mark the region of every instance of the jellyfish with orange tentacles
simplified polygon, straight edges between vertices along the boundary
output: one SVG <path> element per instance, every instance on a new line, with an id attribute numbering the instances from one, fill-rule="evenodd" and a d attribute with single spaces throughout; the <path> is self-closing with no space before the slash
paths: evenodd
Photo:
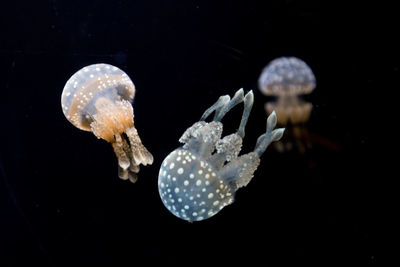
<path id="1" fill-rule="evenodd" d="M 90 131 L 97 137 L 111 143 L 114 151 L 118 159 L 118 173 L 120 178 L 126 180 L 136 182 L 140 164 L 145 165 L 152 164 L 153 160 L 153 156 L 143 145 L 134 124 L 134 117 L 132 104 L 135 94 L 135 87 L 133 83 L 126 73 L 114 66 L 107 64 L 94 64 L 85 67 L 76 72 L 67 82 L 63 90 L 61 98 L 62 109 L 65 116 L 74 126 L 82 130 Z"/>

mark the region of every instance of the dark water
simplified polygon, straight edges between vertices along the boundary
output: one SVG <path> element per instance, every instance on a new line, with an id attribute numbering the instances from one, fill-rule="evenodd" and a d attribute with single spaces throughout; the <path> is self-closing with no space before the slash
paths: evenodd
<path id="1" fill-rule="evenodd" d="M 375 103 L 380 101 L 376 90 L 390 84 L 399 70 L 387 64 L 376 68 L 379 56 L 363 48 L 370 38 L 366 30 L 371 24 L 356 23 L 352 7 L 336 15 L 341 18 L 332 24 L 331 16 L 323 13 L 319 1 L 245 1 L 236 4 L 218 1 L 143 1 L 139 4 L 132 1 L 53 1 L 8 3 L 2 11 L 0 124 L 1 128 L 0 173 L 0 266 L 70 266 L 83 265 L 134 266 L 144 261 L 147 265 L 158 262 L 173 264 L 231 264 L 239 261 L 251 265 L 318 264 L 322 266 L 348 263 L 359 265 L 375 264 L 380 261 L 380 232 L 377 226 L 380 216 L 378 179 L 372 132 L 378 117 Z M 299 126 L 289 126 L 283 141 L 287 145 L 284 153 L 270 147 L 262 158 L 262 162 L 250 184 L 237 192 L 235 202 L 210 219 L 199 223 L 188 223 L 173 216 L 163 205 L 158 194 L 157 183 L 158 171 L 162 160 L 179 145 L 178 140 L 184 130 L 198 120 L 203 112 L 222 94 L 232 94 L 239 88 L 254 89 L 255 102 L 248 125 L 243 151 L 251 151 L 258 136 L 264 132 L 266 115 L 263 103 L 272 100 L 257 90 L 257 80 L 261 70 L 270 60 L 282 56 L 295 56 L 305 60 L 313 70 L 317 80 L 317 89 L 304 98 L 314 106 L 309 122 Z M 108 63 L 123 69 L 132 79 L 138 89 L 134 105 L 136 125 L 143 142 L 156 158 L 152 166 L 142 168 L 136 185 L 117 178 L 117 163 L 110 144 L 74 127 L 64 118 L 60 103 L 61 92 L 67 79 L 81 67 L 98 62 Z M 241 120 L 238 108 L 225 118 L 226 133 L 233 132 Z"/>

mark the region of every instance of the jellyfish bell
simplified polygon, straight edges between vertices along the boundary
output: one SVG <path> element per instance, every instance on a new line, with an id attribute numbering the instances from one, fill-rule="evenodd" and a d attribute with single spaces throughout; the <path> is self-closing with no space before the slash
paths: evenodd
<path id="1" fill-rule="evenodd" d="M 260 158 L 270 143 L 278 140 L 283 136 L 284 128 L 274 129 L 277 121 L 274 111 L 267 119 L 266 130 L 257 140 L 255 148 L 252 152 L 243 155 L 239 155 L 242 145 L 242 141 L 245 135 L 245 129 L 253 103 L 253 95 L 252 91 L 244 95 L 243 90 L 239 89 L 231 100 L 229 95 L 221 96 L 216 103 L 206 110 L 200 120 L 187 129 L 179 140 L 183 145 L 170 153 L 163 161 L 159 173 L 158 186 L 161 199 L 166 208 L 174 215 L 184 220 L 191 221 L 201 221 L 212 217 L 225 207 L 233 202 L 235 193 L 238 189 L 247 185 L 252 178 L 255 171 L 260 163 Z M 235 106 L 241 102 L 245 103 L 238 131 L 222 138 L 222 118 Z M 215 111 L 214 117 L 211 122 L 204 121 Z"/>
<path id="2" fill-rule="evenodd" d="M 262 93 L 268 96 L 275 96 L 278 98 L 276 102 L 268 102 L 265 106 L 267 112 L 271 113 L 274 109 L 278 115 L 278 123 L 284 125 L 290 122 L 296 124 L 308 121 L 312 108 L 312 104 L 303 101 L 299 96 L 311 93 L 316 86 L 316 82 L 315 77 L 310 67 L 303 60 L 293 57 L 280 57 L 270 62 L 263 70 L 258 81 L 259 88 Z"/>
<path id="3" fill-rule="evenodd" d="M 107 64 L 94 64 L 85 67 L 73 74 L 67 82 L 63 90 L 61 98 L 62 109 L 65 116 L 75 127 L 85 131 L 90 131 L 97 137 L 111 143 L 118 160 L 119 168 L 119 177 L 125 180 L 136 181 L 140 163 L 145 165 L 153 163 L 153 157 L 143 145 L 134 125 L 134 117 L 132 104 L 135 94 L 135 87 L 133 83 L 126 73 L 114 66 Z"/>
<path id="4" fill-rule="evenodd" d="M 315 77 L 310 67 L 303 61 L 295 57 L 281 57 L 271 61 L 262 71 L 258 81 L 260 90 L 266 95 L 279 96 L 308 94 L 312 92 L 316 86 Z"/>

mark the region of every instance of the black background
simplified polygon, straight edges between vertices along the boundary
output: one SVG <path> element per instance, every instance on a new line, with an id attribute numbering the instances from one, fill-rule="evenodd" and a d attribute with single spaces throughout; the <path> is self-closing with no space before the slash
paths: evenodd
<path id="1" fill-rule="evenodd" d="M 316 264 L 323 266 L 349 263 L 353 265 L 373 265 L 382 262 L 379 222 L 382 218 L 378 202 L 381 195 L 379 181 L 383 175 L 378 169 L 376 159 L 379 155 L 372 141 L 376 130 L 385 126 L 378 120 L 385 116 L 385 110 L 378 107 L 393 88 L 399 69 L 397 63 L 382 64 L 382 59 L 397 56 L 386 52 L 395 44 L 386 38 L 378 18 L 383 13 L 374 6 L 335 3 L 323 7 L 319 1 L 182 1 L 16 1 L 2 5 L 0 59 L 1 73 L 0 122 L 1 128 L 0 173 L 0 266 L 67 266 L 87 265 L 132 266 L 159 262 L 165 264 L 230 264 L 240 262 L 250 265 Z M 171 215 L 159 199 L 157 185 L 158 170 L 163 159 L 179 145 L 178 139 L 221 94 L 234 94 L 237 89 L 254 90 L 255 102 L 248 125 L 243 151 L 251 151 L 258 136 L 263 133 L 266 118 L 264 103 L 271 100 L 260 93 L 256 85 L 261 70 L 270 60 L 282 56 L 296 56 L 307 62 L 316 75 L 317 87 L 311 95 L 304 98 L 315 105 L 310 120 L 302 129 L 307 132 L 312 144 L 304 154 L 295 147 L 281 154 L 272 147 L 266 151 L 251 183 L 236 194 L 236 201 L 211 219 L 196 223 L 185 222 Z M 74 72 L 87 65 L 102 62 L 120 67 L 131 77 L 137 89 L 134 106 L 135 123 L 143 142 L 155 157 L 154 165 L 142 168 L 138 181 L 135 185 L 117 178 L 117 163 L 110 145 L 87 132 L 78 130 L 67 121 L 61 111 L 60 98 L 64 84 Z M 240 121 L 240 109 L 236 109 L 224 119 L 225 133 L 233 132 Z M 296 143 L 292 136 L 286 133 L 283 142 Z M 385 49 L 378 49 L 374 43 L 384 44 Z"/>

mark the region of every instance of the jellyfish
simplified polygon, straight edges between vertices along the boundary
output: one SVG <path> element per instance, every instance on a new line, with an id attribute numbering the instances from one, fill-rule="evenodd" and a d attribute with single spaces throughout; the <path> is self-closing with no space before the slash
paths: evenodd
<path id="1" fill-rule="evenodd" d="M 278 116 L 278 123 L 284 125 L 290 122 L 294 124 L 307 122 L 312 110 L 312 104 L 304 101 L 299 98 L 299 95 L 309 94 L 313 91 L 316 85 L 315 77 L 310 67 L 303 60 L 293 57 L 281 57 L 270 62 L 263 70 L 258 80 L 259 88 L 264 95 L 271 96 L 277 96 L 278 98 L 277 102 L 270 102 L 266 103 L 265 108 L 268 114 L 275 110 Z"/>
<path id="2" fill-rule="evenodd" d="M 136 182 L 140 164 L 145 165 L 153 163 L 153 156 L 143 145 L 134 124 L 134 117 L 132 104 L 135 94 L 135 87 L 128 75 L 118 68 L 108 64 L 94 64 L 85 67 L 76 72 L 67 82 L 63 90 L 61 98 L 61 103 L 63 112 L 68 121 L 78 128 L 85 131 L 91 131 L 98 139 L 103 139 L 111 144 L 118 159 L 118 174 L 121 179 Z"/>
<path id="3" fill-rule="evenodd" d="M 255 171 L 260 163 L 260 158 L 270 143 L 278 140 L 283 136 L 284 128 L 274 129 L 277 122 L 276 114 L 274 112 L 267 118 L 266 132 L 258 138 L 253 152 L 239 156 L 243 139 L 245 135 L 245 129 L 252 106 L 254 97 L 252 90 L 244 96 L 243 89 L 239 89 L 232 99 L 227 95 L 221 96 L 216 103 L 206 110 L 200 120 L 187 129 L 179 140 L 183 145 L 172 152 L 164 159 L 159 172 L 158 187 L 160 196 L 164 205 L 174 215 L 184 220 L 191 221 L 201 221 L 213 216 L 226 206 L 233 202 L 235 193 L 238 189 L 247 185 L 252 178 Z M 221 120 L 229 110 L 241 102 L 245 104 L 239 128 L 236 132 L 221 138 L 223 126 Z M 215 111 L 212 122 L 204 121 Z"/>

